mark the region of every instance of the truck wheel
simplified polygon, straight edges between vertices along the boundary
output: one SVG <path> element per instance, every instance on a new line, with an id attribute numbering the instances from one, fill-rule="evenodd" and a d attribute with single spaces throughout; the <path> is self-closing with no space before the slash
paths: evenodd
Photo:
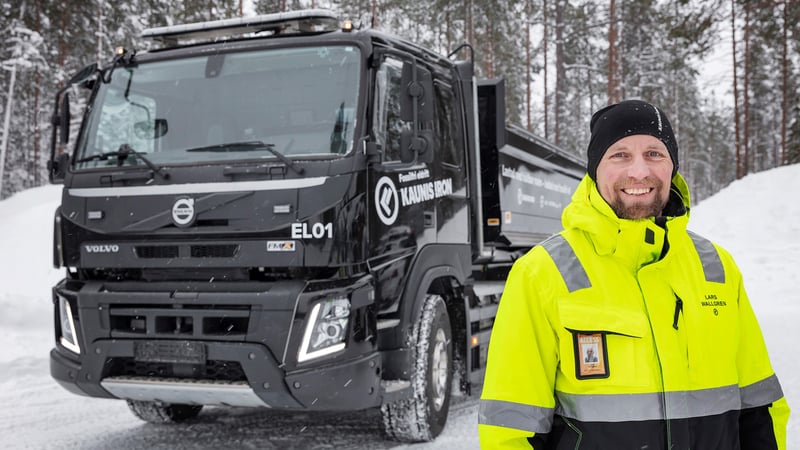
<path id="1" fill-rule="evenodd" d="M 202 405 L 169 404 L 153 402 L 128 400 L 127 403 L 129 408 L 135 416 L 144 421 L 155 424 L 163 424 L 180 422 L 197 417 L 203 406 Z"/>
<path id="2" fill-rule="evenodd" d="M 449 409 L 453 371 L 451 333 L 450 321 L 444 301 L 441 296 L 428 294 L 425 299 L 420 317 L 414 327 L 413 336 L 414 347 L 413 352 L 414 363 L 411 381 L 413 398 L 383 405 L 381 409 L 385 433 L 390 437 L 399 441 L 414 442 L 422 442 L 432 440 L 441 433 L 446 423 Z"/>

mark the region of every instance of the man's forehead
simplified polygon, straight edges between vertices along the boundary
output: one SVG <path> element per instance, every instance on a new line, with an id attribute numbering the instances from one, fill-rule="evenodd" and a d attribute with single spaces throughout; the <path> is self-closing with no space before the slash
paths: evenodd
<path id="1" fill-rule="evenodd" d="M 643 134 L 638 134 L 624 137 L 620 139 L 610 146 L 610 148 L 626 148 L 635 142 L 640 143 L 645 141 L 644 145 L 648 148 L 666 149 L 666 145 L 658 138 L 651 135 Z"/>

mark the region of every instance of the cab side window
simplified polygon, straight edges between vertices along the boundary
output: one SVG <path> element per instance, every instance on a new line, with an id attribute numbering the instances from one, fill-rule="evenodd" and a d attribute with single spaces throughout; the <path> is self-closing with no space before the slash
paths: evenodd
<path id="1" fill-rule="evenodd" d="M 442 163 L 460 168 L 463 166 L 463 147 L 460 119 L 456 105 L 456 98 L 451 86 L 448 84 L 437 80 L 434 85 L 436 118 L 435 123 L 435 132 L 439 157 Z"/>
<path id="2" fill-rule="evenodd" d="M 380 66 L 376 74 L 376 88 L 373 118 L 373 130 L 375 141 L 383 151 L 384 155 L 383 159 L 385 162 L 400 161 L 401 133 L 406 130 L 410 130 L 412 123 L 401 120 L 400 103 L 402 69 L 403 63 L 399 60 L 388 56 Z"/>

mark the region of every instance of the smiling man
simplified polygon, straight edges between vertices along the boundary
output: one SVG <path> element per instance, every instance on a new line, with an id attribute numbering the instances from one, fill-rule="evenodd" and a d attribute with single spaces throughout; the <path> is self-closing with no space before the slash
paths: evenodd
<path id="1" fill-rule="evenodd" d="M 479 415 L 481 448 L 660 450 L 784 450 L 789 409 L 767 354 L 766 346 L 743 285 L 742 276 L 729 252 L 687 229 L 690 201 L 688 186 L 678 171 L 678 147 L 669 121 L 661 109 L 643 101 L 631 100 L 605 107 L 592 116 L 587 171 L 561 218 L 565 229 L 518 259 L 509 275 L 493 329 Z"/>
<path id="2" fill-rule="evenodd" d="M 674 166 L 664 143 L 658 138 L 648 135 L 633 135 L 622 138 L 611 146 L 601 159 L 597 167 L 597 185 L 601 195 L 609 204 L 620 219 L 639 219 L 660 216 L 669 197 L 671 177 Z"/>

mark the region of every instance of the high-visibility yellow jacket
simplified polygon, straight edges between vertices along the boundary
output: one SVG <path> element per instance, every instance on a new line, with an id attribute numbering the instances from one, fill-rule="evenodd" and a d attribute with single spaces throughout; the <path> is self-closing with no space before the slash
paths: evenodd
<path id="1" fill-rule="evenodd" d="M 668 217 L 642 220 L 620 220 L 600 195 L 593 180 L 584 177 L 562 217 L 565 230 L 536 247 L 515 263 L 507 280 L 491 338 L 478 418 L 481 448 L 647 450 L 752 450 L 785 449 L 789 408 L 770 363 L 762 335 L 744 288 L 741 274 L 728 251 L 687 230 L 689 193 L 683 177 L 674 176 Z"/>

